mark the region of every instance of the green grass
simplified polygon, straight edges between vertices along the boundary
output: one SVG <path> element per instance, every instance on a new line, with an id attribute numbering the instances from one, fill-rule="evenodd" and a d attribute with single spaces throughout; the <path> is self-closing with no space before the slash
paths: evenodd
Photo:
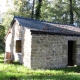
<path id="1" fill-rule="evenodd" d="M 4 64 L 4 55 L 2 54 L 0 54 L 0 80 L 13 80 L 13 78 L 16 78 L 14 80 L 80 80 L 80 66 L 76 67 L 72 67 L 60 69 L 50 70 L 30 70 L 23 66 L 18 64 Z"/>

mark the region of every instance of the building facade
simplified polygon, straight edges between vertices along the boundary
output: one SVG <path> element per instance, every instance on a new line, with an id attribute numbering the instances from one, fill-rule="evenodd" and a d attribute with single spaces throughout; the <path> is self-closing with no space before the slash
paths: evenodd
<path id="1" fill-rule="evenodd" d="M 11 55 L 10 59 L 12 60 L 16 60 L 20 63 L 27 67 L 27 68 L 34 69 L 49 69 L 65 67 L 69 66 L 80 65 L 80 29 L 73 26 L 60 24 L 56 24 L 48 22 L 35 20 L 31 19 L 24 18 L 18 17 L 14 17 L 14 18 L 8 31 L 5 38 L 6 40 L 5 57 L 7 52 L 8 54 L 8 51 Z"/>

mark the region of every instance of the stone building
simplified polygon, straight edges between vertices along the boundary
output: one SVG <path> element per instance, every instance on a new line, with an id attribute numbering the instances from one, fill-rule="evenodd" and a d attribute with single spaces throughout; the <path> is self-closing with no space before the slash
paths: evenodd
<path id="1" fill-rule="evenodd" d="M 18 61 L 25 66 L 31 69 L 45 69 L 56 68 L 65 67 L 69 66 L 80 65 L 80 28 L 75 27 L 75 26 L 60 24 L 48 22 L 42 21 L 31 19 L 24 18 L 20 17 L 14 17 L 14 18 L 6 35 L 5 40 L 6 45 L 5 52 L 5 56 L 8 52 L 9 53 L 11 54 L 10 59 L 12 60 L 16 60 Z"/>

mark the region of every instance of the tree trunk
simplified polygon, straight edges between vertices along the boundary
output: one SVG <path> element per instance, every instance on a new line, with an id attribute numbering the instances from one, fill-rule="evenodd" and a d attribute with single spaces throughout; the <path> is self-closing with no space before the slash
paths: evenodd
<path id="1" fill-rule="evenodd" d="M 70 24 L 72 24 L 74 23 L 73 20 L 74 22 L 73 17 L 73 9 L 72 4 L 72 0 L 70 0 Z"/>
<path id="2" fill-rule="evenodd" d="M 41 12 L 42 0 L 38 0 L 38 5 L 36 9 L 36 14 L 35 15 L 36 19 L 39 19 L 40 17 Z"/>
<path id="3" fill-rule="evenodd" d="M 32 11 L 31 19 L 32 18 L 33 20 L 34 16 L 34 10 L 35 0 L 33 0 Z"/>

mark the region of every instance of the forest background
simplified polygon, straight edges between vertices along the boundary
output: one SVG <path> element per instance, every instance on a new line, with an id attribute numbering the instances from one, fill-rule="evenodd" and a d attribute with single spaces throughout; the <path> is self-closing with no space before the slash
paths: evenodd
<path id="1" fill-rule="evenodd" d="M 4 38 L 5 34 L 6 34 L 12 20 L 14 16 L 19 16 L 29 18 L 41 20 L 46 21 L 57 23 L 64 24 L 75 25 L 75 27 L 80 27 L 80 0 L 5 0 L 6 2 L 5 7 L 8 8 L 6 12 L 6 9 L 4 12 L 0 12 L 0 16 L 2 20 L 1 19 L 0 26 L 0 51 L 4 51 L 4 40 L 5 42 Z"/>

